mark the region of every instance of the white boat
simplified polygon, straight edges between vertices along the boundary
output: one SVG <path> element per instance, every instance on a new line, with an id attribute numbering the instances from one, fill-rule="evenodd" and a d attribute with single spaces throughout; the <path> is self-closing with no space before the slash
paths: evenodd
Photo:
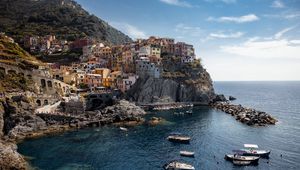
<path id="1" fill-rule="evenodd" d="M 239 166 L 246 166 L 251 164 L 251 161 L 243 161 L 237 160 L 233 160 L 233 164 Z"/>
<path id="2" fill-rule="evenodd" d="M 194 157 L 194 152 L 186 151 L 180 151 L 180 155 L 182 156 L 189 157 Z"/>
<path id="3" fill-rule="evenodd" d="M 186 113 L 188 114 L 192 114 L 193 113 L 192 110 L 187 110 Z"/>
<path id="4" fill-rule="evenodd" d="M 244 144 L 244 149 L 240 149 L 240 152 L 241 150 L 243 156 L 258 156 L 266 158 L 268 158 L 271 151 L 269 150 L 258 150 L 258 145 L 254 144 Z"/>
<path id="5" fill-rule="evenodd" d="M 195 170 L 195 168 L 191 165 L 189 164 L 176 161 L 171 161 L 171 162 L 163 166 L 165 167 L 162 167 L 166 170 Z"/>
<path id="6" fill-rule="evenodd" d="M 250 161 L 250 164 L 258 164 L 259 158 L 261 157 L 255 156 L 244 156 L 237 154 L 226 154 L 225 157 L 225 159 L 233 162 L 234 161 L 248 161 L 246 162 Z"/>
<path id="7" fill-rule="evenodd" d="M 172 133 L 174 134 L 170 134 L 167 138 L 168 140 L 172 142 L 185 143 L 189 143 L 191 138 L 187 136 L 185 136 L 179 133 Z"/>
<path id="8" fill-rule="evenodd" d="M 128 129 L 124 127 L 120 127 L 120 130 L 124 131 L 128 131 Z"/>

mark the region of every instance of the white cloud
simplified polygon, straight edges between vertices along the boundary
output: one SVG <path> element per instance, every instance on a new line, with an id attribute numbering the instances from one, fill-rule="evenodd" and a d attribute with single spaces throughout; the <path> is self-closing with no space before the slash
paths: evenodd
<path id="1" fill-rule="evenodd" d="M 282 40 L 278 40 L 256 41 L 247 41 L 243 43 L 240 45 L 233 45 L 221 46 L 221 50 L 224 52 L 237 55 L 250 57 L 261 58 L 289 58 L 300 59 L 300 44 L 295 43 L 295 42 L 299 42 L 299 40 L 295 40 L 291 41 L 284 39 L 280 39 Z"/>
<path id="2" fill-rule="evenodd" d="M 199 40 L 203 43 L 204 42 L 210 41 L 208 40 L 221 39 L 228 39 L 239 38 L 243 36 L 245 34 L 242 32 L 233 32 L 225 33 L 222 31 L 218 31 L 220 32 L 212 33 L 211 33 L 203 39 Z"/>
<path id="3" fill-rule="evenodd" d="M 274 35 L 274 38 L 277 39 L 281 38 L 283 35 L 284 34 L 289 31 L 295 28 L 296 27 L 290 27 L 286 28 L 280 31 Z"/>
<path id="4" fill-rule="evenodd" d="M 267 18 L 271 18 L 286 19 L 295 19 L 300 17 L 300 11 L 295 11 L 293 12 L 283 12 L 279 14 L 264 14 L 263 16 Z"/>
<path id="5" fill-rule="evenodd" d="M 289 42 L 292 44 L 299 44 L 300 46 L 300 40 L 290 40 Z"/>
<path id="6" fill-rule="evenodd" d="M 229 4 L 236 3 L 237 0 L 204 0 L 207 2 L 217 2 L 221 1 L 221 2 Z"/>
<path id="7" fill-rule="evenodd" d="M 175 32 L 179 33 L 183 35 L 198 36 L 200 36 L 204 31 L 199 27 L 191 26 L 181 23 L 179 25 L 178 23 L 175 27 Z"/>
<path id="8" fill-rule="evenodd" d="M 271 7 L 276 8 L 284 8 L 285 7 L 284 3 L 280 0 L 275 0 L 275 2 L 274 0 L 271 6 Z"/>
<path id="9" fill-rule="evenodd" d="M 210 33 L 209 36 L 213 38 L 219 38 L 223 39 L 230 38 L 239 38 L 243 36 L 245 34 L 242 32 L 236 32 L 234 33 L 225 34 L 223 33 Z"/>
<path id="10" fill-rule="evenodd" d="M 218 18 L 210 17 L 206 20 L 210 21 L 225 22 L 229 22 L 242 23 L 251 22 L 259 20 L 259 16 L 258 18 L 255 14 L 249 14 L 247 15 L 235 17 L 233 16 L 223 16 Z"/>
<path id="11" fill-rule="evenodd" d="M 222 2 L 227 3 L 236 3 L 236 0 L 221 0 Z"/>
<path id="12" fill-rule="evenodd" d="M 115 27 L 120 30 L 122 31 L 129 36 L 135 39 L 140 38 L 146 38 L 147 36 L 145 32 L 134 26 L 130 24 L 126 23 L 114 22 L 109 23 L 114 27 Z"/>
<path id="13" fill-rule="evenodd" d="M 171 5 L 183 7 L 191 7 L 193 6 L 189 3 L 185 1 L 181 0 L 159 0 L 162 2 L 166 4 Z"/>

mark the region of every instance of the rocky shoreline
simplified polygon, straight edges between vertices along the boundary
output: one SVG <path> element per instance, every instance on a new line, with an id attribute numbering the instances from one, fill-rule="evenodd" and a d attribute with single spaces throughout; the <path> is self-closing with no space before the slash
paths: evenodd
<path id="1" fill-rule="evenodd" d="M 71 115 L 67 113 L 53 114 L 46 113 L 38 114 L 33 114 L 33 108 L 29 107 L 25 100 L 22 99 L 19 103 L 15 101 L 7 100 L 2 103 L 2 110 L 1 110 L 4 120 L 1 125 L 4 133 L 0 142 L 0 167 L 6 169 L 29 169 L 28 163 L 21 154 L 17 153 L 17 147 L 16 143 L 20 142 L 25 139 L 31 138 L 35 138 L 47 135 L 51 135 L 77 129 L 88 127 L 97 127 L 109 124 L 113 124 L 117 126 L 132 126 L 145 123 L 145 119 L 141 117 L 147 113 L 143 109 L 128 101 L 124 100 L 119 100 L 112 105 L 108 106 L 101 110 L 89 111 L 75 115 Z M 244 107 L 240 105 L 231 104 L 223 95 L 221 95 L 209 105 L 212 107 L 234 116 L 237 120 L 250 126 L 262 126 L 275 124 L 278 121 L 267 113 Z M 146 124 L 150 126 L 154 126 L 166 120 L 157 117 L 152 117 Z"/>
<path id="2" fill-rule="evenodd" d="M 239 105 L 233 104 L 227 101 L 219 101 L 211 104 L 211 107 L 215 108 L 222 111 L 235 117 L 235 119 L 241 122 L 250 126 L 259 126 L 274 125 L 276 124 L 277 120 L 269 114 L 265 112 L 261 111 L 258 111 L 254 109 L 244 107 L 241 105 Z"/>
<path id="3" fill-rule="evenodd" d="M 123 100 L 117 101 L 113 106 L 108 106 L 102 110 L 98 110 L 85 112 L 78 115 L 71 115 L 65 114 L 61 115 L 51 114 L 33 114 L 33 108 L 24 108 L 23 105 L 17 105 L 12 101 L 7 99 L 6 101 L 2 103 L 0 113 L 4 118 L 2 124 L 0 124 L 4 129 L 5 133 L 0 140 L 0 169 L 17 169 L 23 170 L 30 169 L 30 167 L 22 155 L 17 152 L 17 143 L 29 138 L 35 138 L 55 134 L 87 127 L 97 127 L 109 124 L 114 124 L 118 126 L 131 126 L 144 123 L 144 119 L 141 116 L 147 113 L 133 103 Z M 19 119 L 16 122 L 15 118 Z M 9 128 L 6 126 L 10 125 Z"/>

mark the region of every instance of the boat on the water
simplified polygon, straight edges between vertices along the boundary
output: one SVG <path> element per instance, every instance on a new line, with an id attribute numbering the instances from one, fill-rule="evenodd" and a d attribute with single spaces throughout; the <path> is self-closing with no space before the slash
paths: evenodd
<path id="1" fill-rule="evenodd" d="M 170 134 L 167 138 L 168 140 L 172 142 L 185 143 L 189 143 L 191 138 L 187 136 L 183 135 L 179 133 L 172 133 L 174 134 Z"/>
<path id="2" fill-rule="evenodd" d="M 240 153 L 241 152 L 243 156 L 257 156 L 265 158 L 269 158 L 270 152 L 272 151 L 268 150 L 260 150 L 258 149 L 258 145 L 254 144 L 244 144 L 244 149 L 240 149 Z"/>
<path id="3" fill-rule="evenodd" d="M 124 127 L 120 127 L 120 130 L 124 131 L 128 131 L 128 129 Z"/>
<path id="4" fill-rule="evenodd" d="M 243 156 L 239 154 L 226 154 L 225 157 L 225 159 L 232 162 L 235 161 L 237 164 L 237 161 L 245 161 L 247 162 L 245 163 L 250 162 L 249 164 L 258 164 L 258 162 L 260 158 L 261 157 L 255 156 Z"/>
<path id="5" fill-rule="evenodd" d="M 194 152 L 186 151 L 180 151 L 180 155 L 182 156 L 189 157 L 194 157 Z"/>
<path id="6" fill-rule="evenodd" d="M 251 164 L 251 161 L 245 161 L 233 160 L 233 164 L 239 166 L 246 166 Z"/>
<path id="7" fill-rule="evenodd" d="M 177 161 L 171 161 L 171 162 L 164 165 L 163 168 L 166 170 L 195 170 L 195 169 L 192 165 L 185 163 Z"/>
<path id="8" fill-rule="evenodd" d="M 186 113 L 188 114 L 192 114 L 193 113 L 192 110 L 187 110 Z"/>

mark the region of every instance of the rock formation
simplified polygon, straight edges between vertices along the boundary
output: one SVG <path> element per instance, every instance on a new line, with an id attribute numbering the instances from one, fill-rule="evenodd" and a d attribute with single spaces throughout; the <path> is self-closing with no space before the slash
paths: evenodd
<path id="1" fill-rule="evenodd" d="M 13 143 L 5 141 L 6 142 L 4 142 L 0 140 L 0 169 L 7 170 L 24 170 L 28 169 L 28 165 L 24 158 L 17 152 L 17 146 Z"/>
<path id="2" fill-rule="evenodd" d="M 213 87 L 212 82 L 208 74 L 205 70 L 203 73 L 199 73 L 199 77 L 195 78 L 178 79 L 162 78 L 157 79 L 152 77 L 140 78 L 128 92 L 126 97 L 139 103 L 150 103 L 162 101 L 167 102 L 202 102 L 208 104 L 215 96 Z"/>
<path id="3" fill-rule="evenodd" d="M 228 102 L 216 102 L 212 104 L 211 105 L 211 106 L 226 113 L 230 114 L 235 117 L 235 119 L 250 126 L 254 125 L 258 126 L 273 125 L 278 121 L 270 115 L 265 112 L 254 110 L 256 109 L 247 108 L 240 105 L 235 105 Z"/>

